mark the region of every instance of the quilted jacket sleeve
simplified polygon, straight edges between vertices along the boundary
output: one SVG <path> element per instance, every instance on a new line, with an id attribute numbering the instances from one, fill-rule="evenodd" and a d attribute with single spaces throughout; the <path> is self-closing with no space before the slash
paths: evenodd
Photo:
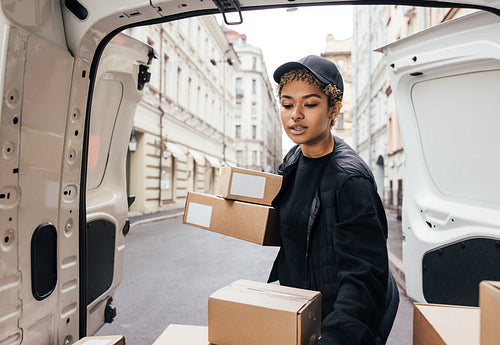
<path id="1" fill-rule="evenodd" d="M 337 195 L 338 222 L 334 225 L 334 244 L 338 271 L 339 289 L 333 310 L 322 322 L 322 337 L 316 345 L 358 345 L 375 344 L 375 337 L 383 315 L 388 274 L 388 264 L 386 244 L 386 219 L 382 204 L 373 184 L 367 179 L 363 177 L 350 177 L 343 183 Z"/>

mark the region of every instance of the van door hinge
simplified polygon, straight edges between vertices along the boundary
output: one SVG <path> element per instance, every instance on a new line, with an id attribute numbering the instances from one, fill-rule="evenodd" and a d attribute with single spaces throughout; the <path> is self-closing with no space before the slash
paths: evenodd
<path id="1" fill-rule="evenodd" d="M 224 22 L 228 25 L 235 25 L 242 24 L 243 20 L 241 12 L 241 8 L 240 4 L 238 0 L 213 0 L 213 1 L 221 12 L 223 16 L 224 20 Z M 233 21 L 228 21 L 228 20 L 225 14 L 229 12 L 237 12 L 238 16 L 239 16 L 239 20 Z"/>
<path id="2" fill-rule="evenodd" d="M 151 73 L 147 70 L 150 68 L 146 65 L 141 64 L 139 67 L 138 82 L 138 90 L 143 90 L 145 84 L 149 82 L 151 77 Z"/>

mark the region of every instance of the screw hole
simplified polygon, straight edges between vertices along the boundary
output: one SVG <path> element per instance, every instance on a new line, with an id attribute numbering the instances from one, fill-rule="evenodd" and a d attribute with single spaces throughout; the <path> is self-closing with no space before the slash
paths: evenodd
<path id="1" fill-rule="evenodd" d="M 9 236 L 5 236 L 4 239 L 4 243 L 6 243 L 6 244 L 10 241 L 10 237 Z"/>
<path id="2" fill-rule="evenodd" d="M 14 96 L 12 94 L 10 97 L 11 102 L 12 101 L 14 100 Z"/>
<path id="3" fill-rule="evenodd" d="M 72 213 L 72 210 L 69 210 L 69 213 Z"/>
<path id="4" fill-rule="evenodd" d="M 451 221 L 454 222 L 455 221 L 452 217 Z"/>
<path id="5" fill-rule="evenodd" d="M 70 322 L 70 318 L 67 318 L 66 321 L 67 324 L 71 323 Z"/>
<path id="6" fill-rule="evenodd" d="M 9 222 L 12 221 L 12 217 L 9 217 Z"/>
<path id="7" fill-rule="evenodd" d="M 9 147 L 5 150 L 8 152 L 12 151 L 11 150 L 11 148 Z"/>
<path id="8" fill-rule="evenodd" d="M 75 136 L 78 136 L 78 132 L 79 134 L 78 130 L 75 130 L 75 134 L 74 132 Z"/>
<path id="9" fill-rule="evenodd" d="M 16 124 L 17 124 L 19 120 L 18 117 L 14 117 L 13 119 L 13 123 Z"/>

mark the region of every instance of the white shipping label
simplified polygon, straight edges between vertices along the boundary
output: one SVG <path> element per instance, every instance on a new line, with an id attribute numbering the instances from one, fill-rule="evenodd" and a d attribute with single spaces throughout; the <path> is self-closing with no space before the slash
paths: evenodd
<path id="1" fill-rule="evenodd" d="M 212 206 L 197 203 L 189 202 L 188 209 L 186 218 L 186 222 L 189 223 L 209 228 L 211 219 L 212 210 Z"/>
<path id="2" fill-rule="evenodd" d="M 234 195 L 257 198 L 262 199 L 264 196 L 266 178 L 262 176 L 258 176 L 238 173 L 234 172 L 232 176 L 232 180 L 231 189 L 230 193 Z"/>

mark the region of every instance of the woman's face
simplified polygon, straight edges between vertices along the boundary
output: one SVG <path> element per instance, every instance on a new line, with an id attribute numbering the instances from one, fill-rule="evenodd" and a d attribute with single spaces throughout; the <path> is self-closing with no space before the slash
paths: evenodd
<path id="1" fill-rule="evenodd" d="M 337 116 L 340 109 L 340 103 L 330 109 L 328 106 L 328 98 L 318 86 L 309 83 L 305 81 L 295 80 L 284 85 L 281 91 L 280 104 L 280 113 L 283 126 L 286 133 L 293 142 L 300 145 L 304 154 L 311 157 L 323 155 L 330 152 L 321 152 L 328 149 L 329 145 L 333 144 L 330 129 L 331 120 Z"/>

